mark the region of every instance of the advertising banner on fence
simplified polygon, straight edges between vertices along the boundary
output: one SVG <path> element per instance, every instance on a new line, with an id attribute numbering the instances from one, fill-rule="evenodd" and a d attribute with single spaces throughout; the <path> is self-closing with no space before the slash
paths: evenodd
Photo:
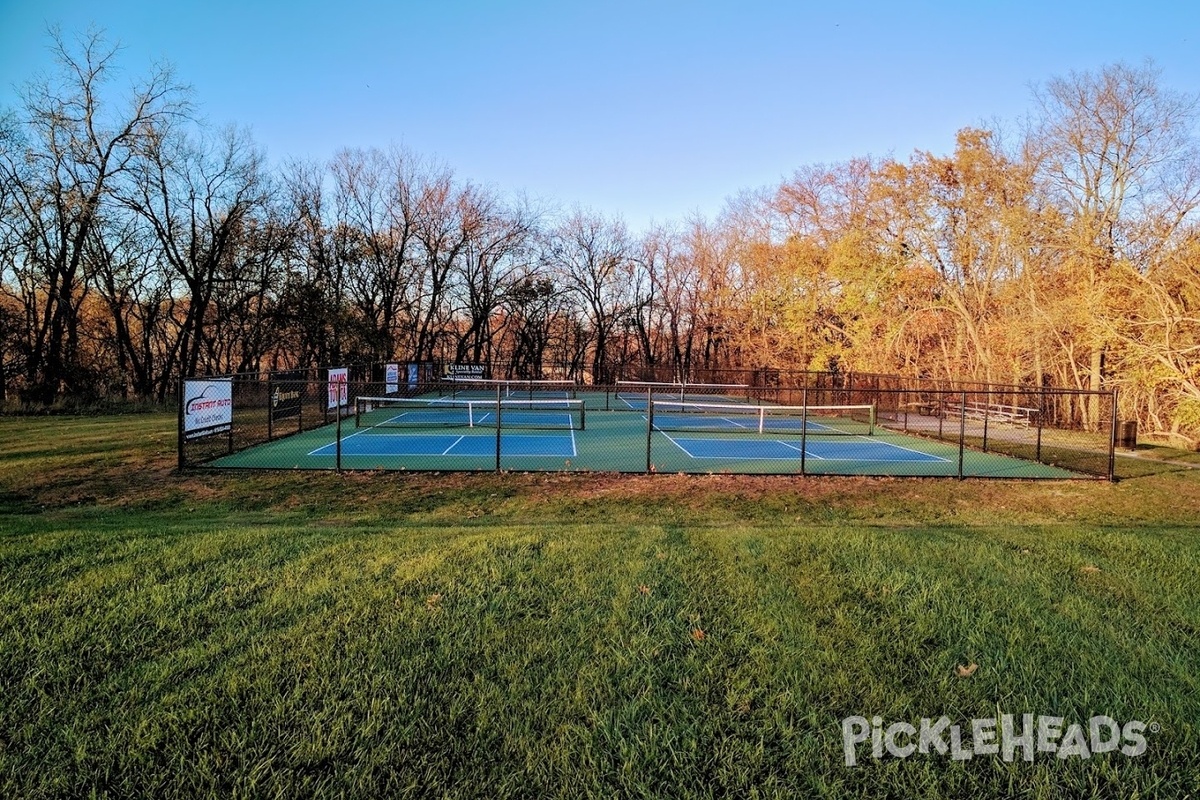
<path id="1" fill-rule="evenodd" d="M 399 391 L 399 365 L 395 363 L 388 363 L 385 367 L 385 394 L 392 394 Z"/>
<path id="2" fill-rule="evenodd" d="M 480 379 L 485 378 L 485 366 L 477 364 L 449 364 L 445 366 L 445 373 L 447 377 L 459 378 Z"/>
<path id="3" fill-rule="evenodd" d="M 333 368 L 328 370 L 328 409 L 332 410 L 348 405 L 348 368 Z"/>
<path id="4" fill-rule="evenodd" d="M 232 422 L 232 384 L 229 379 L 222 380 L 185 380 L 183 392 L 183 425 L 185 438 L 193 439 L 216 434 L 229 432 Z"/>
<path id="5" fill-rule="evenodd" d="M 407 364 L 407 382 L 410 389 L 416 389 L 419 382 L 419 364 Z"/>
<path id="6" fill-rule="evenodd" d="M 306 381 L 306 372 L 302 370 L 278 373 L 272 379 L 272 386 L 270 398 L 270 411 L 273 422 L 279 420 L 300 415 L 301 411 L 302 392 Z"/>

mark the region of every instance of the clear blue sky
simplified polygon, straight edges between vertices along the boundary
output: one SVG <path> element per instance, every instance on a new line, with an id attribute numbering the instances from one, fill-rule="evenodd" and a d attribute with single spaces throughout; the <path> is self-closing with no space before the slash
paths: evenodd
<path id="1" fill-rule="evenodd" d="M 949 153 L 956 130 L 997 118 L 1013 125 L 1031 109 L 1030 86 L 1055 76 L 1150 58 L 1162 69 L 1164 86 L 1188 92 L 1200 91 L 1200 5 L 1188 2 L 1092 2 L 955 0 L 946 2 L 829 2 L 561 0 L 340 2 L 231 0 L 0 0 L 0 107 L 15 104 L 14 87 L 48 66 L 46 26 L 54 23 L 70 34 L 94 24 L 126 47 L 120 62 L 129 73 L 144 73 L 154 58 L 172 61 L 211 121 L 246 125 L 271 158 L 326 158 L 343 146 L 387 146 L 394 142 L 446 161 L 461 178 L 623 217 L 637 231 L 652 220 L 680 220 L 695 210 L 710 218 L 738 191 L 776 184 L 801 165 L 838 162 L 863 155 L 907 157 L 915 150 Z"/>

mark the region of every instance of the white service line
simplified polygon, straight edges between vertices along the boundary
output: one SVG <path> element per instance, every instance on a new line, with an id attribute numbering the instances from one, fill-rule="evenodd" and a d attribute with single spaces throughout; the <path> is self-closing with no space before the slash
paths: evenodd
<path id="1" fill-rule="evenodd" d="M 945 458 L 906 447 L 901 446 L 890 442 L 883 442 L 873 437 L 860 435 L 856 437 L 877 445 L 883 445 L 904 451 L 911 452 L 926 457 L 949 463 L 951 459 Z"/>
<path id="2" fill-rule="evenodd" d="M 807 452 L 805 448 L 800 447 L 781 440 L 775 440 L 780 444 L 788 448 L 796 450 L 805 454 L 807 458 L 814 458 L 818 460 L 827 460 L 822 457 L 815 454 Z"/>
<path id="3" fill-rule="evenodd" d="M 335 441 L 321 446 L 308 453 L 307 456 L 313 456 L 319 451 L 331 446 L 335 448 L 334 456 L 336 453 L 336 448 L 337 442 L 335 437 Z M 373 430 L 373 428 L 367 428 L 345 436 L 341 436 L 341 441 L 345 441 L 363 433 Z"/>
<path id="4" fill-rule="evenodd" d="M 666 432 L 659 430 L 658 432 L 670 441 L 689 457 L 694 459 L 699 458 L 682 446 L 682 445 Z"/>

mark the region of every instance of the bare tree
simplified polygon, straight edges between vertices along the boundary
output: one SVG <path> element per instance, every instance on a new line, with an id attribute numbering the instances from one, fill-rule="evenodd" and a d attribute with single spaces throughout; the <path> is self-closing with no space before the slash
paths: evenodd
<path id="1" fill-rule="evenodd" d="M 589 326 L 592 380 L 597 383 L 608 383 L 616 378 L 611 373 L 609 346 L 616 327 L 632 305 L 629 293 L 632 281 L 632 247 L 623 222 L 579 210 L 575 212 L 558 226 L 549 237 L 549 261 L 562 277 L 563 284 L 577 300 Z"/>
<path id="2" fill-rule="evenodd" d="M 540 215 L 526 199 L 506 205 L 493 191 L 478 188 L 468 199 L 475 207 L 466 217 L 470 225 L 465 248 L 458 263 L 456 280 L 462 311 L 465 315 L 464 326 L 457 343 L 456 360 L 462 363 L 482 363 L 493 359 L 496 336 L 502 332 L 503 321 L 497 319 L 497 314 L 532 262 L 531 244 Z M 538 374 L 523 376 L 537 378 Z"/>
<path id="3" fill-rule="evenodd" d="M 186 92 L 175 83 L 170 68 L 160 66 L 132 90 L 123 108 L 107 102 L 104 92 L 115 68 L 116 47 L 107 44 L 102 34 L 92 30 L 73 48 L 56 32 L 52 32 L 52 48 L 59 66 L 57 74 L 31 83 L 23 93 L 24 142 L 0 150 L 0 179 L 14 194 L 11 213 L 1 218 L 17 248 L 11 265 L 26 324 L 24 394 L 27 400 L 48 404 L 61 392 L 75 390 L 80 307 L 87 288 L 84 258 L 88 242 L 117 183 L 131 170 L 144 150 L 161 137 L 170 119 L 187 111 Z"/>
<path id="4" fill-rule="evenodd" d="M 221 292 L 233 293 L 239 289 L 236 273 L 241 269 L 249 232 L 268 201 L 262 156 L 245 133 L 229 127 L 214 136 L 155 138 L 150 141 L 121 202 L 148 222 L 165 262 L 180 277 L 187 294 L 175 347 L 169 355 L 163 371 L 189 377 L 196 375 L 201 366 L 216 367 L 215 337 L 222 321 L 215 300 Z"/>

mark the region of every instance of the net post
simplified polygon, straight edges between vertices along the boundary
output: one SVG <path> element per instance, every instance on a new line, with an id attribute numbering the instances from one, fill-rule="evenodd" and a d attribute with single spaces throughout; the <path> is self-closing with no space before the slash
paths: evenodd
<path id="1" fill-rule="evenodd" d="M 579 402 L 580 418 L 580 430 L 586 430 L 586 402 Z M 568 402 L 568 416 L 569 414 L 569 404 Z"/>
<path id="2" fill-rule="evenodd" d="M 800 472 L 802 476 L 806 476 L 806 452 L 808 397 L 808 390 L 806 385 L 802 392 L 802 416 L 801 439 L 801 455 Z"/>
<path id="3" fill-rule="evenodd" d="M 502 387 L 498 384 L 496 388 L 495 411 L 496 421 L 495 460 L 495 470 L 498 474 L 501 470 L 501 426 L 502 428 L 501 413 Z"/>
<path id="4" fill-rule="evenodd" d="M 965 436 L 967 395 L 965 391 L 961 393 L 960 411 L 959 440 L 958 479 L 962 480 L 964 476 Z"/>
<path id="5" fill-rule="evenodd" d="M 758 409 L 758 434 L 763 435 L 765 428 L 765 407 L 760 406 Z"/>
<path id="6" fill-rule="evenodd" d="M 646 473 L 652 472 L 652 443 L 653 421 L 653 413 L 652 388 L 647 387 L 646 399 L 647 405 L 647 410 L 646 417 L 647 421 L 646 436 Z"/>
<path id="7" fill-rule="evenodd" d="M 872 402 L 870 405 L 869 420 L 869 426 L 868 435 L 874 435 L 876 429 L 877 419 L 877 402 Z"/>

